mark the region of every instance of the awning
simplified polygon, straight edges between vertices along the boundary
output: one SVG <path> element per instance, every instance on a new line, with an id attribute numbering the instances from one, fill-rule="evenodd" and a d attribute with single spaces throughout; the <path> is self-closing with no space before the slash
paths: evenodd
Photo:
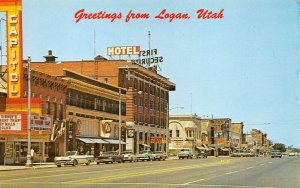
<path id="1" fill-rule="evenodd" d="M 152 146 L 145 144 L 141 144 L 144 146 L 150 148 Z"/>
<path id="2" fill-rule="evenodd" d="M 96 143 L 92 140 L 88 138 L 76 138 L 79 140 L 85 143 L 89 144 L 93 144 Z"/>
<path id="3" fill-rule="evenodd" d="M 107 139 L 104 140 L 104 141 L 109 143 L 110 144 L 119 144 L 119 140 Z M 127 144 L 125 142 L 121 141 L 121 144 Z"/>
<path id="4" fill-rule="evenodd" d="M 85 143 L 90 144 L 99 143 L 97 144 L 102 144 L 109 143 L 103 140 L 104 139 L 94 138 L 76 138 L 79 140 Z"/>
<path id="5" fill-rule="evenodd" d="M 102 144 L 109 143 L 107 142 L 102 139 L 90 139 L 97 143 Z"/>

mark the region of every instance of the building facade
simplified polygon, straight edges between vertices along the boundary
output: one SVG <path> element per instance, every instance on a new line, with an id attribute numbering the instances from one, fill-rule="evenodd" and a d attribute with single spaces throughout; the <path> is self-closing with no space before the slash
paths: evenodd
<path id="1" fill-rule="evenodd" d="M 47 71 L 50 75 L 61 76 L 64 74 L 64 69 L 69 70 L 96 80 L 102 83 L 110 84 L 110 85 L 126 89 L 126 150 L 131 150 L 137 153 L 142 150 L 150 149 L 155 152 L 159 150 L 166 151 L 167 149 L 166 141 L 168 136 L 168 129 L 169 91 L 175 91 L 175 84 L 168 79 L 158 74 L 156 70 L 152 68 L 148 68 L 135 64 L 131 61 L 117 60 L 108 60 L 98 55 L 94 60 L 72 61 L 64 61 L 58 68 L 52 63 L 48 69 L 40 68 L 41 71 Z M 42 62 L 35 62 L 35 67 L 39 66 Z M 47 58 L 52 55 L 49 53 Z"/>

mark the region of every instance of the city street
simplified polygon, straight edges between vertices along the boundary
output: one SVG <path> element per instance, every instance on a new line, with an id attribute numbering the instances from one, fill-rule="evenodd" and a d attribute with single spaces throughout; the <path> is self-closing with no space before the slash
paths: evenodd
<path id="1" fill-rule="evenodd" d="M 295 188 L 300 187 L 300 157 L 286 157 L 280 158 L 261 157 L 253 158 L 210 157 L 207 159 L 195 159 L 173 160 L 114 164 L 105 164 L 85 166 L 69 166 L 58 168 L 30 169 L 24 170 L 4 171 L 0 172 L 0 187 L 122 187 L 217 187 L 247 187 L 251 188 L 266 187 L 288 187 Z"/>

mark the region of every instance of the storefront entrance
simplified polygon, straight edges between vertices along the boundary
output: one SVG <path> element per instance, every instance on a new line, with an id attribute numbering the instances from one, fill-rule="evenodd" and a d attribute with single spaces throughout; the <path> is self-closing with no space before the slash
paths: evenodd
<path id="1" fill-rule="evenodd" d="M 0 165 L 4 165 L 4 160 L 5 146 L 5 142 L 0 142 Z"/>

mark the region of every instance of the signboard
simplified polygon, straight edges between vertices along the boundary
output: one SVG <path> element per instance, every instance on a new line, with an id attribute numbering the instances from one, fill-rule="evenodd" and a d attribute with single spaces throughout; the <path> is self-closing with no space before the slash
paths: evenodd
<path id="1" fill-rule="evenodd" d="M 133 129 L 127 129 L 127 138 L 134 138 L 135 130 Z"/>
<path id="2" fill-rule="evenodd" d="M 48 134 L 52 133 L 51 117 L 50 119 L 50 117 L 46 117 L 34 115 L 31 115 L 31 131 L 36 131 L 44 133 L 50 133 Z"/>
<path id="3" fill-rule="evenodd" d="M 100 137 L 109 138 L 112 132 L 113 125 L 111 124 L 112 122 L 112 120 L 103 120 L 101 121 L 100 122 Z"/>
<path id="4" fill-rule="evenodd" d="M 21 0 L 6 0 L 4 1 L 0 0 L 0 12 L 6 12 L 6 18 L 7 40 L 7 68 L 8 72 L 7 85 L 7 92 L 8 98 L 18 98 L 22 97 L 22 81 L 23 75 L 22 69 L 23 65 L 22 64 L 22 26 L 22 5 Z"/>
<path id="5" fill-rule="evenodd" d="M 150 66 L 154 64 L 161 63 L 163 62 L 163 58 L 162 56 L 158 56 L 158 50 L 156 49 L 152 49 L 150 50 L 146 50 L 140 51 L 139 58 L 140 59 L 133 60 L 133 63 L 138 64 L 144 66 Z"/>
<path id="6" fill-rule="evenodd" d="M 119 55 L 139 55 L 140 53 L 140 46 L 118 46 L 116 47 L 108 47 L 107 50 L 107 54 L 108 56 Z"/>
<path id="7" fill-rule="evenodd" d="M 165 143 L 166 139 L 165 141 L 165 138 L 161 137 L 151 137 L 150 140 L 151 145 L 152 144 L 156 144 L 156 143 L 160 144 Z"/>
<path id="8" fill-rule="evenodd" d="M 21 131 L 22 129 L 22 118 L 21 114 L 0 114 L 0 130 L 6 130 Z"/>

